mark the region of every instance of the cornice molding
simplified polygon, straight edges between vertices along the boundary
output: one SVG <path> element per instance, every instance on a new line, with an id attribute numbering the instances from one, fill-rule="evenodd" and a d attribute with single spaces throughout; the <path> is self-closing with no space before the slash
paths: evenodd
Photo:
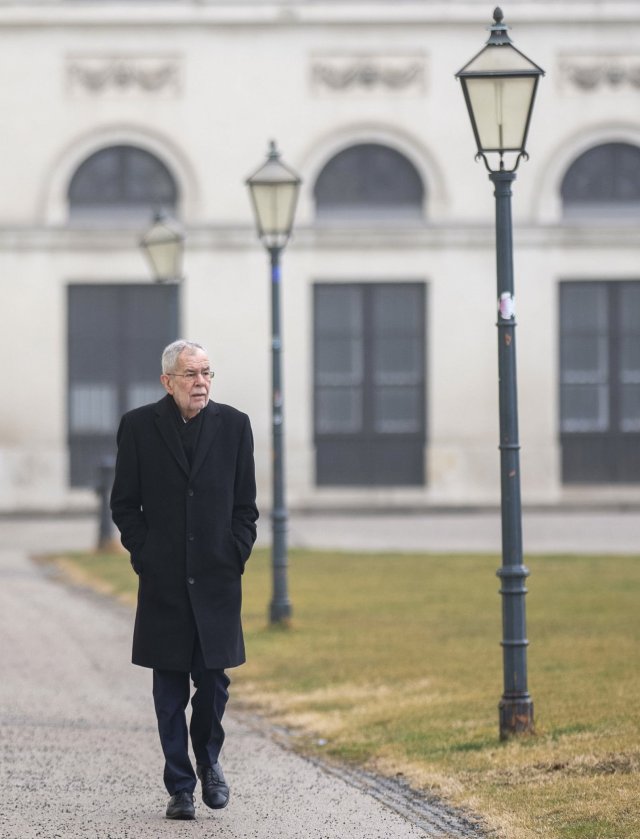
<path id="1" fill-rule="evenodd" d="M 560 57 L 558 62 L 562 86 L 571 88 L 582 93 L 599 92 L 640 92 L 640 55 L 636 54 L 621 54 L 565 55 Z"/>
<path id="2" fill-rule="evenodd" d="M 313 225 L 301 225 L 296 228 L 287 249 L 292 251 L 373 250 L 393 250 L 409 254 L 412 250 L 465 249 L 494 250 L 493 219 L 484 224 L 425 225 L 415 229 L 365 228 L 323 228 Z M 75 253 L 128 251 L 137 253 L 140 232 L 138 229 L 102 230 L 58 226 L 38 227 L 0 225 L 0 251 L 27 252 L 41 251 Z M 559 247 L 566 251 L 605 248 L 636 251 L 640 246 L 640 231 L 637 225 L 581 225 L 568 224 L 518 224 L 514 234 L 518 248 L 544 248 Z M 194 252 L 214 250 L 247 251 L 262 249 L 252 224 L 187 225 L 188 249 Z"/>
<path id="3" fill-rule="evenodd" d="M 401 4 L 390 0 L 273 0 L 166 0 L 152 4 L 130 0 L 125 3 L 94 0 L 83 2 L 79 0 L 40 0 L 19 2 L 0 0 L 0 27 L 98 26 L 102 25 L 139 27 L 266 26 L 329 25 L 390 25 L 425 24 L 441 25 L 488 24 L 485 0 L 464 0 L 460 3 L 441 0 L 405 0 Z M 553 0 L 513 0 L 509 10 L 509 23 L 515 25 L 528 23 L 549 24 L 591 24 L 597 20 L 601 27 L 617 23 L 640 24 L 637 0 L 576 0 L 570 3 L 558 3 Z"/>
<path id="4" fill-rule="evenodd" d="M 68 89 L 71 95 L 88 95 L 92 96 L 109 95 L 127 96 L 136 95 L 154 96 L 161 95 L 177 96 L 181 93 L 182 85 L 181 59 L 176 56 L 104 55 L 69 55 L 66 60 L 66 72 Z"/>
<path id="5" fill-rule="evenodd" d="M 345 95 L 354 93 L 362 95 L 422 95 L 426 88 L 426 58 L 421 53 L 401 55 L 381 54 L 325 54 L 311 56 L 311 87 L 315 94 L 322 95 Z"/>

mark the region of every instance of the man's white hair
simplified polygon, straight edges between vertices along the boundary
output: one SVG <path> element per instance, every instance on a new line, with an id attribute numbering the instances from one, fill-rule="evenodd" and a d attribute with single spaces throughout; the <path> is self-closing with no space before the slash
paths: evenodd
<path id="1" fill-rule="evenodd" d="M 180 355 L 185 351 L 190 355 L 194 354 L 198 351 L 201 351 L 208 355 L 206 349 L 199 343 L 182 339 L 173 342 L 166 347 L 162 354 L 162 374 L 168 374 L 174 372 Z"/>

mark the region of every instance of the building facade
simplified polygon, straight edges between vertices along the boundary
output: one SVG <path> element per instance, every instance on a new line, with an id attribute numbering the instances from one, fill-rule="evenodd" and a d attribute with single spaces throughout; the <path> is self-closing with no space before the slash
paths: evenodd
<path id="1" fill-rule="evenodd" d="M 182 334 L 207 345 L 216 373 L 212 397 L 249 412 L 254 428 L 261 504 L 270 506 L 270 294 L 267 256 L 257 239 L 244 179 L 263 162 L 269 140 L 276 139 L 286 161 L 303 178 L 294 234 L 283 256 L 283 321 L 287 486 L 291 507 L 390 508 L 494 504 L 499 498 L 494 192 L 483 167 L 474 161 L 475 146 L 456 73 L 484 44 L 494 8 L 478 1 L 438 3 L 427 0 L 148 0 L 0 0 L 3 145 L 0 203 L 0 282 L 6 353 L 0 416 L 0 511 L 82 509 L 94 505 L 98 463 L 112 452 L 120 413 L 161 396 L 158 358 L 163 345 Z M 524 504 L 640 499 L 640 9 L 637 2 L 512 2 L 503 9 L 515 45 L 544 69 L 527 146 L 531 158 L 519 167 L 513 196 L 522 485 Z M 156 284 L 137 246 L 158 207 L 174 214 L 186 228 L 185 278 L 181 284 Z"/>

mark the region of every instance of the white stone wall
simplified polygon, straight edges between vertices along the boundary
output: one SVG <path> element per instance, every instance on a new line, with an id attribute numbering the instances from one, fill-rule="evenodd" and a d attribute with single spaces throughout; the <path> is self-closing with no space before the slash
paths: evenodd
<path id="1" fill-rule="evenodd" d="M 270 506 L 270 343 L 268 259 L 256 239 L 244 179 L 263 159 L 269 138 L 276 138 L 287 162 L 304 177 L 295 234 L 282 259 L 288 493 L 291 505 L 402 505 L 495 503 L 499 496 L 496 305 L 492 188 L 483 166 L 474 162 L 474 143 L 455 72 L 483 46 L 493 7 L 481 2 L 189 2 L 127 3 L 26 0 L 19 4 L 0 2 L 0 71 L 3 112 L 0 207 L 0 283 L 5 341 L 4 396 L 0 405 L 0 509 L 59 509 L 93 502 L 92 493 L 68 490 L 66 428 L 66 288 L 69 283 L 151 281 L 136 245 L 139 231 L 84 231 L 67 229 L 66 191 L 73 172 L 89 154 L 113 143 L 133 143 L 155 153 L 170 167 L 181 188 L 181 215 L 188 233 L 181 306 L 183 333 L 207 343 L 216 368 L 215 397 L 248 411 L 253 420 L 262 506 Z M 573 278 L 640 279 L 638 224 L 563 225 L 558 191 L 565 171 L 578 154 L 597 143 L 623 140 L 640 144 L 640 12 L 635 2 L 512 2 L 504 10 L 515 44 L 545 69 L 529 137 L 530 160 L 521 165 L 514 187 L 515 266 L 524 503 L 552 503 L 570 496 L 560 483 L 558 439 L 558 281 Z M 315 280 L 421 280 L 427 283 L 428 484 L 423 488 L 338 490 L 314 487 L 312 423 L 312 285 Z M 312 186 L 323 165 L 339 150 L 357 141 L 388 143 L 411 159 L 427 185 L 426 225 L 410 229 L 327 229 L 314 224 Z"/>

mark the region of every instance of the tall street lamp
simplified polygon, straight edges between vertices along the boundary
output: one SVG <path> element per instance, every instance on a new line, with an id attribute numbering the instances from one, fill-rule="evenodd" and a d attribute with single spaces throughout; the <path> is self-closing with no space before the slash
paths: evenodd
<path id="1" fill-rule="evenodd" d="M 530 571 L 523 565 L 518 424 L 512 238 L 511 187 L 520 160 L 527 157 L 525 147 L 538 81 L 545 72 L 513 46 L 500 9 L 496 7 L 489 37 L 484 48 L 456 74 L 461 83 L 478 149 L 477 157 L 483 160 L 495 189 L 498 323 L 499 397 L 501 472 L 502 566 L 497 573 L 501 580 L 503 639 L 504 692 L 499 705 L 500 738 L 505 739 L 516 733 L 533 732 L 533 702 L 527 688 L 526 581 Z M 505 168 L 505 155 L 509 155 L 512 168 Z"/>
<path id="2" fill-rule="evenodd" d="M 140 246 L 148 261 L 155 279 L 159 282 L 179 282 L 182 278 L 182 264 L 185 238 L 184 231 L 177 221 L 164 212 L 158 210 L 154 215 L 152 226 L 143 237 L 140 242 Z"/>
<path id="3" fill-rule="evenodd" d="M 271 141 L 267 160 L 246 182 L 249 189 L 256 221 L 258 235 L 270 255 L 271 275 L 272 353 L 272 437 L 273 459 L 272 529 L 273 533 L 272 552 L 273 594 L 269 610 L 270 623 L 275 624 L 287 624 L 291 616 L 292 608 L 288 593 L 287 570 L 287 516 L 284 465 L 283 387 L 281 369 L 281 352 L 282 348 L 280 302 L 280 257 L 291 233 L 301 180 L 295 172 L 282 162 L 275 143 Z"/>

